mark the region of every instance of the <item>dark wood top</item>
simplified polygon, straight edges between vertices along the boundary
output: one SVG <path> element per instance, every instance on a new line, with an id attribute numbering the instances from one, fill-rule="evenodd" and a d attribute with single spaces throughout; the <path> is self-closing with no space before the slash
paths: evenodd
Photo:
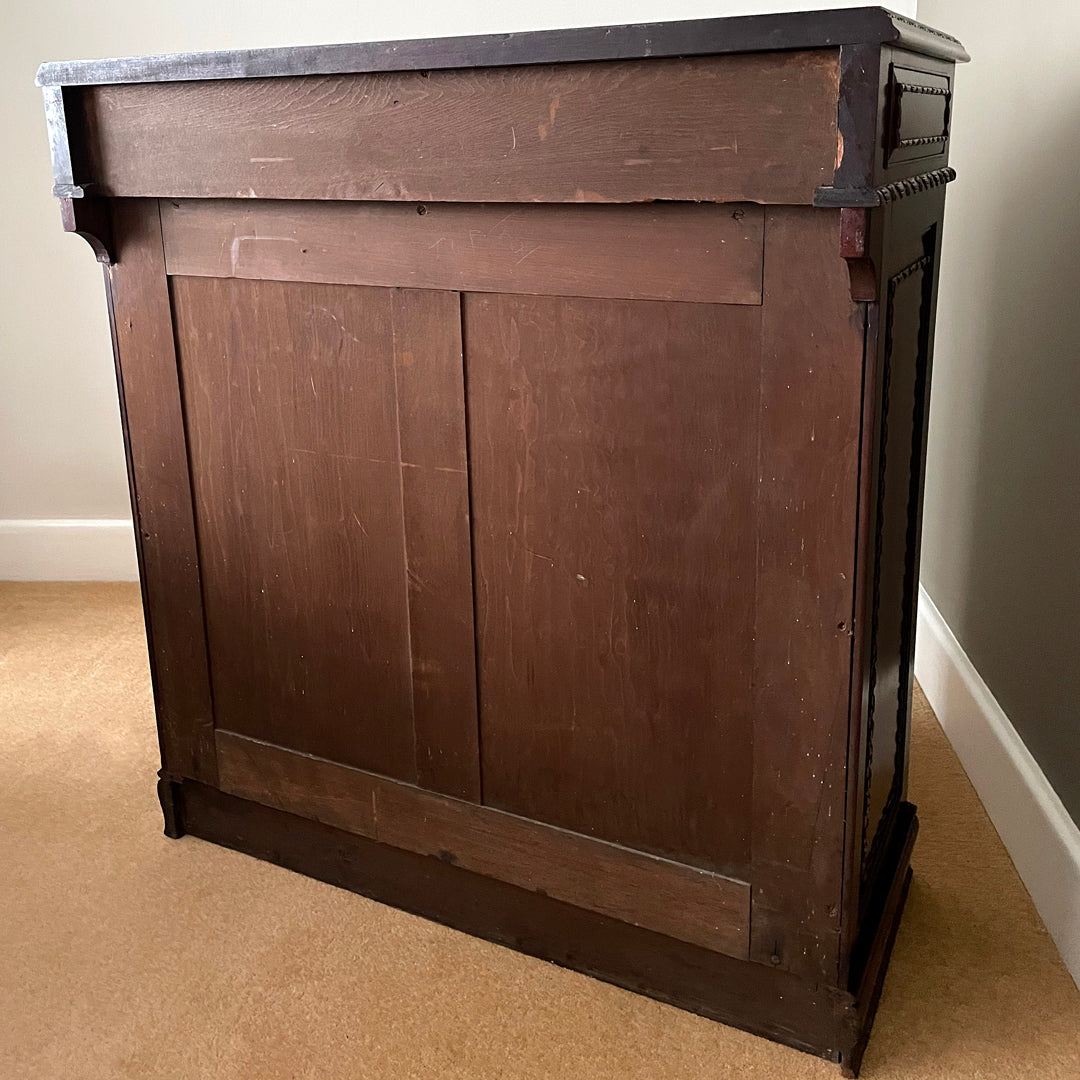
<path id="1" fill-rule="evenodd" d="M 398 41 L 193 53 L 111 59 L 50 62 L 38 68 L 37 85 L 60 86 L 200 80 L 498 66 L 820 48 L 857 44 L 895 44 L 922 54 L 961 62 L 970 59 L 959 40 L 877 6 L 833 10 L 662 22 L 611 27 L 581 28 Z"/>

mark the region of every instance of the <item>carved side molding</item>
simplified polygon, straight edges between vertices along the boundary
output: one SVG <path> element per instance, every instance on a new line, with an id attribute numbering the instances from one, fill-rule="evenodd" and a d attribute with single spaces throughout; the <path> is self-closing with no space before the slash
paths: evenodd
<path id="1" fill-rule="evenodd" d="M 937 225 L 923 236 L 923 254 L 890 276 L 886 287 L 883 338 L 882 382 L 870 620 L 864 795 L 862 814 L 862 883 L 873 880 L 883 864 L 883 853 L 903 796 L 911 706 L 910 695 L 914 649 L 917 578 L 921 456 L 927 420 L 928 389 Z M 882 623 L 881 601 L 886 489 L 889 482 L 906 488 L 906 516 L 903 543 L 903 609 L 899 631 L 899 669 L 896 698 L 878 702 L 878 649 Z M 872 821 L 872 786 L 875 726 L 881 704 L 894 725 L 890 783 L 883 807 Z M 916 351 L 914 356 L 895 355 L 894 327 L 899 286 L 916 275 L 921 275 L 917 313 Z M 914 366 L 910 401 L 890 402 L 894 363 Z M 896 429 L 896 445 L 889 441 L 890 424 Z M 890 461 L 890 449 L 900 460 Z"/>
<path id="2" fill-rule="evenodd" d="M 956 179 L 956 170 L 949 166 L 902 179 L 881 187 L 872 189 L 821 187 L 816 190 L 813 205 L 824 208 L 874 208 L 947 184 Z"/>
<path id="3" fill-rule="evenodd" d="M 85 239 L 94 252 L 97 261 L 110 266 L 115 262 L 111 220 L 107 204 L 103 199 L 91 197 L 60 199 L 62 223 L 65 231 L 77 234 Z"/>
<path id="4" fill-rule="evenodd" d="M 879 200 L 878 205 L 882 205 L 941 186 L 955 180 L 956 172 L 950 166 L 898 181 L 875 190 Z"/>
<path id="5" fill-rule="evenodd" d="M 947 73 L 925 71 L 890 64 L 886 90 L 883 141 L 883 165 L 887 170 L 892 164 L 912 162 L 946 153 L 949 141 L 952 99 L 951 78 Z"/>
<path id="6" fill-rule="evenodd" d="M 878 273 L 869 249 L 870 217 L 871 210 L 946 184 L 955 179 L 956 173 L 950 166 L 935 171 L 908 178 L 874 190 L 871 194 L 876 201 L 862 205 L 844 205 L 840 207 L 841 225 L 841 256 L 847 261 L 850 280 L 851 298 L 857 302 L 872 302 L 878 299 Z"/>

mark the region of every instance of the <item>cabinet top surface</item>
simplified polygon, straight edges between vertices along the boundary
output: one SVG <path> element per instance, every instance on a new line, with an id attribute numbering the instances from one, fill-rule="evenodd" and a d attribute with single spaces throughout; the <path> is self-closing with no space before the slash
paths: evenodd
<path id="1" fill-rule="evenodd" d="M 585 28 L 365 43 L 239 50 L 45 63 L 38 70 L 36 81 L 41 86 L 87 85 L 317 75 L 667 57 L 834 47 L 857 44 L 895 44 L 924 54 L 960 62 L 969 59 L 959 40 L 880 7 L 855 8 Z"/>

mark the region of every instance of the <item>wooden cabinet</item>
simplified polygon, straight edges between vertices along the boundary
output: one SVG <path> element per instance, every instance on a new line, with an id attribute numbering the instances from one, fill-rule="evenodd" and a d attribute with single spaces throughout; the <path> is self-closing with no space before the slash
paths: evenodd
<path id="1" fill-rule="evenodd" d="M 845 11 L 460 39 L 44 65 L 41 72 L 65 227 L 89 238 L 106 269 L 162 752 L 160 791 L 169 835 L 207 838 L 858 1068 L 905 893 L 917 820 L 904 798 L 926 418 L 954 62 L 967 58 L 955 40 L 875 8 Z"/>

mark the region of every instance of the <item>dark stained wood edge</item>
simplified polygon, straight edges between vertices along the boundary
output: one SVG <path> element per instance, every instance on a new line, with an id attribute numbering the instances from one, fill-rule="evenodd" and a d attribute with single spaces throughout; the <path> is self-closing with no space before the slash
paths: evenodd
<path id="1" fill-rule="evenodd" d="M 746 883 L 490 808 L 428 792 L 414 786 L 220 730 L 216 733 L 221 790 L 406 850 L 436 857 L 460 867 L 719 952 L 745 959 L 749 943 L 750 886 Z"/>
<path id="2" fill-rule="evenodd" d="M 188 776 L 214 784 L 217 778 L 212 705 L 196 535 L 184 419 L 159 215 L 154 200 L 111 200 L 109 209 L 116 242 L 116 263 L 105 267 L 105 280 L 123 429 L 145 622 L 163 769 L 171 777 Z"/>
<path id="3" fill-rule="evenodd" d="M 324 282 L 424 289 L 761 305 L 764 208 L 753 204 L 654 203 L 625 205 L 436 203 L 218 199 L 160 200 L 167 271 L 172 275 Z"/>
<path id="4" fill-rule="evenodd" d="M 783 971 L 725 955 L 472 872 L 441 859 L 401 850 L 186 780 L 174 788 L 186 832 L 482 938 L 836 1062 L 850 1048 L 855 1002 L 847 992 L 813 983 Z"/>
<path id="5" fill-rule="evenodd" d="M 831 187 L 821 188 L 815 196 L 815 205 L 829 205 L 828 200 L 838 192 L 846 194 L 847 201 L 841 199 L 838 205 L 851 205 L 852 193 L 869 191 L 873 185 L 881 75 L 882 49 L 878 45 L 857 44 L 843 46 L 840 51 L 840 84 L 838 98 L 838 161 Z"/>
<path id="6" fill-rule="evenodd" d="M 41 86 L 218 79 L 518 65 L 835 47 L 840 45 L 894 43 L 923 54 L 961 62 L 970 58 L 957 39 L 880 7 L 668 21 L 653 23 L 408 40 L 176 54 L 92 60 L 46 62 L 37 69 L 36 84 Z"/>
<path id="7" fill-rule="evenodd" d="M 856 944 L 851 971 L 856 1005 L 854 1013 L 848 1017 L 853 1035 L 849 1049 L 841 1055 L 841 1066 L 844 1077 L 857 1077 L 870 1036 L 912 876 L 910 861 L 919 826 L 915 806 L 905 802 L 900 805 L 886 862 L 892 872 L 882 875 L 870 904 L 863 932 Z"/>

